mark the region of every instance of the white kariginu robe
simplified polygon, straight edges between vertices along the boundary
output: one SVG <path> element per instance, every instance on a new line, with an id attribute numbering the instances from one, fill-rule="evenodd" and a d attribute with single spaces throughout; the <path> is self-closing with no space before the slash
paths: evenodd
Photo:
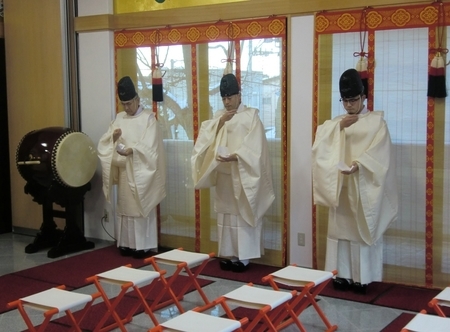
<path id="1" fill-rule="evenodd" d="M 196 189 L 215 187 L 215 209 L 217 213 L 218 233 L 218 257 L 236 257 L 241 260 L 261 257 L 263 252 L 262 235 L 263 230 L 262 219 L 264 214 L 275 199 L 272 182 L 271 165 L 268 152 L 268 146 L 263 125 L 259 117 L 257 109 L 245 107 L 242 103 L 232 119 L 226 122 L 221 129 L 217 132 L 220 117 L 225 110 L 216 113 L 214 119 L 203 122 L 193 150 L 191 161 L 194 184 Z M 239 161 L 229 162 L 221 162 L 216 159 L 218 154 L 219 147 L 227 147 L 230 154 L 236 154 Z"/>
<path id="2" fill-rule="evenodd" d="M 134 116 L 130 116 L 123 112 L 118 113 L 116 118 L 110 125 L 108 130 L 101 138 L 98 145 L 98 153 L 102 165 L 103 191 L 107 201 L 111 202 L 112 187 L 117 184 L 117 199 L 115 233 L 117 240 L 117 246 L 126 247 L 138 250 L 157 248 L 157 230 L 156 207 L 166 195 L 165 185 L 166 177 L 166 168 L 164 147 L 158 121 L 152 111 L 144 110 L 140 108 Z M 127 157 L 119 155 L 116 150 L 117 144 L 124 144 L 126 148 L 133 148 L 133 154 Z M 118 128 L 122 129 L 122 135 L 114 144 L 113 140 L 113 131 Z"/>
<path id="3" fill-rule="evenodd" d="M 382 279 L 382 235 L 390 224 L 397 219 L 398 203 L 394 157 L 392 152 L 390 135 L 382 112 L 369 112 L 365 108 L 357 122 L 347 128 L 340 130 L 340 121 L 345 115 L 326 121 L 317 128 L 315 141 L 312 149 L 313 155 L 313 187 L 314 203 L 329 207 L 329 213 L 326 260 L 325 270 L 338 270 L 338 276 L 365 284 Z M 350 166 L 353 160 L 358 163 L 359 170 L 351 175 L 343 175 L 336 166 L 341 160 Z"/>

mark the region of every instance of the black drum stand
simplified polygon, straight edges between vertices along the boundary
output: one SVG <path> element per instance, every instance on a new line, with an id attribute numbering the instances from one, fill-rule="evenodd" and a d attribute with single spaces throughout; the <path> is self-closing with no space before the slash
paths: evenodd
<path id="1" fill-rule="evenodd" d="M 26 246 L 25 253 L 35 253 L 42 249 L 51 248 L 46 255 L 50 258 L 56 258 L 71 253 L 94 248 L 95 244 L 89 241 L 84 237 L 83 202 L 85 193 L 91 189 L 90 182 L 80 187 L 69 187 L 62 185 L 58 182 L 54 181 L 48 186 L 43 186 L 33 181 L 28 181 L 24 189 L 26 194 L 30 194 L 35 202 L 42 205 L 43 221 L 39 231 L 36 236 L 33 243 Z M 65 219 L 66 223 L 64 230 L 58 229 L 54 219 L 55 217 Z M 60 210 L 55 210 L 53 206 L 54 203 L 64 208 L 64 211 Z"/>

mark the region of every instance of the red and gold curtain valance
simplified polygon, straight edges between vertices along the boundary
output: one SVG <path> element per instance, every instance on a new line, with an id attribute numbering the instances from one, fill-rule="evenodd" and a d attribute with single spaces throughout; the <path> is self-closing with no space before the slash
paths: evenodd
<path id="1" fill-rule="evenodd" d="M 286 32 L 285 17 L 276 17 L 273 18 L 227 22 L 222 21 L 212 24 L 207 24 L 183 27 L 166 27 L 159 29 L 116 31 L 114 37 L 116 48 L 120 48 L 154 46 L 168 46 L 178 44 L 189 44 L 204 43 L 237 39 L 267 38 L 283 36 Z"/>
<path id="2" fill-rule="evenodd" d="M 408 28 L 431 26 L 437 24 L 438 20 L 438 9 L 439 3 L 429 5 L 419 5 L 404 7 L 372 8 L 367 8 L 365 19 L 367 29 L 378 30 L 382 30 Z M 315 24 L 315 30 L 317 34 L 324 34 L 348 32 L 355 32 L 360 31 L 363 22 L 361 22 L 362 17 L 361 14 L 362 10 L 353 10 L 353 11 L 321 13 L 316 15 Z M 445 16 L 448 16 L 450 9 L 446 7 Z"/>

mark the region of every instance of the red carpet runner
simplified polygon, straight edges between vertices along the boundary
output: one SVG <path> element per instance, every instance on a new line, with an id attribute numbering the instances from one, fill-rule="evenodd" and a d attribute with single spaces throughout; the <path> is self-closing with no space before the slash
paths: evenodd
<path id="1" fill-rule="evenodd" d="M 118 250 L 115 246 L 109 246 L 104 248 L 94 250 L 32 268 L 5 275 L 0 277 L 0 314 L 10 310 L 7 306 L 7 303 L 59 285 L 65 285 L 67 290 L 71 290 L 85 286 L 87 277 L 121 266 L 132 263 L 132 267 L 137 268 L 144 266 L 143 260 L 130 257 L 121 256 Z M 200 280 L 201 287 L 212 282 L 204 280 Z"/>
<path id="2" fill-rule="evenodd" d="M 6 275 L 0 277 L 0 294 L 2 294 L 0 304 L 0 314 L 9 310 L 5 304 L 21 297 L 27 296 L 46 289 L 63 284 L 69 289 L 75 289 L 86 285 L 85 279 L 90 276 L 122 265 L 129 264 L 136 268 L 143 267 L 143 260 L 139 260 L 121 256 L 114 246 L 94 250 L 29 269 Z M 367 294 L 363 295 L 350 292 L 343 292 L 334 290 L 331 282 L 320 295 L 346 300 L 371 304 L 415 312 L 425 309 L 430 313 L 434 313 L 428 306 L 428 302 L 442 290 L 438 289 L 430 289 L 389 283 L 375 282 L 369 286 Z M 281 268 L 252 263 L 247 271 L 243 273 L 236 273 L 229 271 L 222 271 L 217 260 L 213 260 L 202 270 L 202 275 L 237 281 L 245 283 L 251 282 L 262 285 L 261 278 Z M 95 305 L 83 322 L 83 328 L 90 331 L 94 325 L 98 316 L 106 308 L 100 303 Z M 403 326 L 412 318 L 414 314 L 402 314 L 382 331 L 387 332 L 393 331 Z M 47 331 L 64 331 L 68 328 L 64 317 L 51 323 Z M 137 300 L 128 294 L 118 312 L 127 308 L 129 303 Z M 199 282 L 202 287 L 212 282 L 200 278 Z M 152 301 L 152 293 L 147 300 Z M 450 308 L 445 312 L 450 316 Z M 181 287 L 183 282 L 176 284 Z"/>
<path id="3" fill-rule="evenodd" d="M 367 294 L 356 294 L 350 291 L 345 292 L 334 290 L 331 281 L 322 292 L 321 295 L 351 301 L 377 305 L 403 310 L 418 312 L 424 308 L 430 313 L 435 313 L 432 309 L 428 307 L 428 302 L 442 290 L 440 289 L 432 289 L 381 282 L 374 282 L 369 285 Z M 268 266 L 252 263 L 250 263 L 249 269 L 243 273 L 236 273 L 229 271 L 222 271 L 219 266 L 218 259 L 210 262 L 202 271 L 202 275 L 244 282 L 252 282 L 255 284 L 262 285 L 262 278 L 268 274 L 272 273 L 281 267 Z M 450 317 L 450 308 L 445 308 L 448 312 Z"/>

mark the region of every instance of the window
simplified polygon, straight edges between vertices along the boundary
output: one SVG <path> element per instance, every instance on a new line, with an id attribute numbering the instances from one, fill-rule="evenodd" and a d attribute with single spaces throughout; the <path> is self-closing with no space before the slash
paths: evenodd
<path id="1" fill-rule="evenodd" d="M 321 13 L 316 16 L 316 57 L 318 69 L 316 79 L 318 84 L 316 114 L 317 124 L 345 112 L 339 102 L 338 84 L 341 73 L 348 68 L 355 68 L 358 58 L 353 56 L 361 51 L 362 35 L 367 34 L 365 49 L 369 62 L 369 110 L 382 110 L 392 138 L 396 161 L 397 181 L 399 193 L 399 207 L 398 220 L 389 227 L 384 236 L 384 281 L 399 282 L 420 285 L 444 287 L 450 282 L 449 252 L 450 244 L 449 208 L 448 204 L 450 176 L 449 165 L 449 99 L 427 97 L 429 65 L 439 43 L 438 36 L 443 28 L 438 26 L 439 4 L 367 9 L 365 15 L 359 11 L 347 11 Z M 317 207 L 318 253 L 319 268 L 323 262 L 324 248 L 321 235 L 326 231 L 326 215 Z M 443 7 L 444 15 L 448 16 L 448 8 Z M 450 44 L 448 37 L 443 46 Z M 367 25 L 364 30 L 363 16 Z"/>
<path id="2" fill-rule="evenodd" d="M 213 205 L 213 189 L 196 192 L 193 187 L 190 160 L 194 142 L 202 121 L 210 119 L 216 111 L 223 109 L 219 88 L 227 63 L 232 65 L 232 70 L 241 84 L 242 103 L 258 109 L 269 141 L 276 200 L 265 216 L 265 231 L 266 255 L 261 262 L 283 266 L 286 255 L 283 247 L 286 223 L 283 211 L 286 207 L 283 193 L 287 179 L 284 170 L 286 164 L 285 135 L 282 130 L 285 126 L 285 103 L 283 99 L 286 82 L 285 39 L 286 27 L 285 18 L 272 18 L 236 22 L 220 22 L 216 24 L 147 30 L 119 31 L 115 33 L 117 68 L 116 77 L 127 75 L 136 79 L 143 106 L 155 110 L 163 130 L 167 161 L 167 196 L 160 206 L 160 243 L 169 247 L 183 247 L 188 250 L 214 251 L 216 247 L 216 217 Z M 152 70 L 156 65 L 160 66 L 163 74 L 163 102 L 152 102 Z"/>

